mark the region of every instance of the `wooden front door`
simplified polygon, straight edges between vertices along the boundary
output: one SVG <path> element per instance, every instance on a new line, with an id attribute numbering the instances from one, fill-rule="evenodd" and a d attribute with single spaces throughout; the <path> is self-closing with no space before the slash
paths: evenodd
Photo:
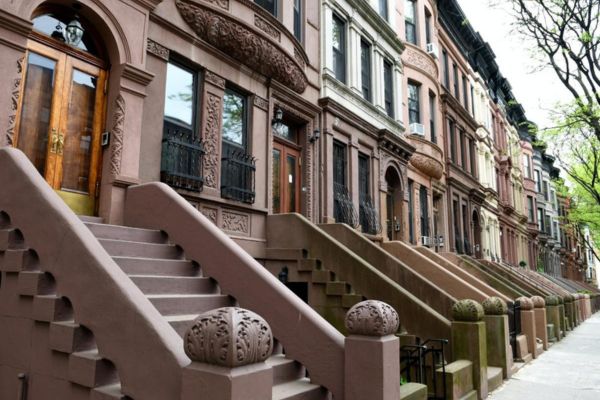
<path id="1" fill-rule="evenodd" d="M 106 74 L 104 70 L 54 49 L 30 40 L 26 61 L 25 76 L 20 105 L 15 146 L 25 153 L 50 185 L 77 214 L 92 215 L 96 214 L 96 200 L 99 190 L 99 168 L 101 164 L 100 138 L 104 117 L 104 93 Z"/>
<path id="2" fill-rule="evenodd" d="M 283 213 L 300 212 L 300 189 L 301 175 L 300 154 L 299 150 L 290 146 L 274 141 L 273 146 L 273 213 Z"/>

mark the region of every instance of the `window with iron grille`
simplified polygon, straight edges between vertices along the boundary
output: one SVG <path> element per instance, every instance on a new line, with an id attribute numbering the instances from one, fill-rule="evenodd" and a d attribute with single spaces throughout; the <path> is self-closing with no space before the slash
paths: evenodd
<path id="1" fill-rule="evenodd" d="M 198 76 L 197 72 L 171 60 L 167 65 L 167 71 L 162 144 L 161 153 L 161 168 L 160 173 L 161 181 L 175 188 L 198 192 L 202 190 L 203 182 L 202 159 L 204 153 L 200 139 L 197 133 L 197 118 L 196 114 L 198 109 L 197 98 Z"/>
<path id="2" fill-rule="evenodd" d="M 406 41 L 413 44 L 417 45 L 417 35 L 416 26 L 417 22 L 416 9 L 416 2 L 413 0 L 405 0 L 405 27 Z"/>
<path id="3" fill-rule="evenodd" d="M 454 241 L 455 249 L 457 253 L 462 254 L 463 252 L 463 244 L 461 239 L 460 230 L 460 211 L 458 198 L 455 197 L 453 200 L 453 214 L 452 219 L 453 217 L 454 235 Z"/>
<path id="4" fill-rule="evenodd" d="M 371 45 L 363 39 L 361 41 L 361 82 L 363 98 L 370 102 L 372 101 L 371 68 Z"/>
<path id="5" fill-rule="evenodd" d="M 348 190 L 347 181 L 347 146 L 338 141 L 334 141 L 333 148 L 333 172 L 334 206 L 334 217 L 336 222 L 345 223 L 351 226 L 357 226 L 358 224 L 356 212 L 350 195 Z"/>
<path id="6" fill-rule="evenodd" d="M 363 233 L 376 234 L 380 232 L 379 217 L 373 201 L 370 195 L 370 176 L 371 172 L 370 167 L 370 159 L 368 155 L 359 152 L 358 162 L 359 188 L 359 220 Z"/>
<path id="7" fill-rule="evenodd" d="M 420 87 L 417 83 L 408 81 L 408 98 L 409 120 L 409 124 L 416 123 L 421 123 L 420 112 Z"/>
<path id="8" fill-rule="evenodd" d="M 394 118 L 394 107 L 393 90 L 393 86 L 392 67 L 391 63 L 384 59 L 384 95 L 385 109 L 388 116 Z"/>
<path id="9" fill-rule="evenodd" d="M 346 83 L 346 35 L 345 30 L 346 28 L 345 23 L 341 18 L 334 14 L 333 16 L 332 35 L 333 61 L 333 69 L 336 79 L 342 82 Z"/>
<path id="10" fill-rule="evenodd" d="M 429 95 L 429 106 L 430 116 L 429 114 L 430 122 L 430 134 L 431 142 L 436 143 L 437 143 L 436 126 L 435 122 L 436 110 L 435 106 L 436 98 L 435 94 L 434 94 L 430 92 Z"/>
<path id="11" fill-rule="evenodd" d="M 469 239 L 469 220 L 468 209 L 467 205 L 463 203 L 462 206 L 462 215 L 463 225 L 464 253 L 470 255 L 471 253 L 471 245 Z"/>
<path id="12" fill-rule="evenodd" d="M 232 88 L 226 88 L 223 99 L 222 136 L 221 181 L 221 197 L 248 203 L 253 203 L 255 199 L 255 159 L 248 151 L 247 137 L 248 103 L 246 96 Z"/>
<path id="13" fill-rule="evenodd" d="M 254 0 L 255 2 L 274 16 L 277 16 L 277 0 Z"/>
<path id="14" fill-rule="evenodd" d="M 427 188 L 421 185 L 419 194 L 420 202 L 420 216 L 421 236 L 429 236 L 429 218 L 428 201 Z"/>

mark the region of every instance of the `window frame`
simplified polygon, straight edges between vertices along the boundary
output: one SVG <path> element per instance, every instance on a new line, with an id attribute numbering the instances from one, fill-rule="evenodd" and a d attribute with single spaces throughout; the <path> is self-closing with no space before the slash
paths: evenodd
<path id="1" fill-rule="evenodd" d="M 456 135 L 457 127 L 455 121 L 451 119 L 448 119 L 449 134 L 448 137 L 449 144 L 450 150 L 450 155 L 451 161 L 455 164 L 457 164 L 457 158 Z"/>
<path id="2" fill-rule="evenodd" d="M 453 76 L 454 96 L 458 101 L 460 98 L 460 91 L 458 79 L 458 67 L 456 63 L 453 63 Z"/>
<path id="3" fill-rule="evenodd" d="M 430 125 L 430 139 L 432 143 L 437 143 L 436 124 L 435 117 L 436 113 L 436 109 L 435 105 L 436 101 L 436 95 L 430 91 L 429 93 L 429 97 Z"/>
<path id="4" fill-rule="evenodd" d="M 373 98 L 372 93 L 372 47 L 371 43 L 361 37 L 361 91 L 364 99 L 368 101 L 368 102 L 372 102 Z M 364 51 L 368 52 L 366 58 Z M 367 84 L 364 82 L 367 81 Z M 365 68 L 367 71 L 366 73 Z"/>
<path id="5" fill-rule="evenodd" d="M 405 41 L 414 45 L 418 45 L 419 40 L 418 39 L 417 22 L 418 24 L 417 17 L 417 4 L 416 0 L 405 0 L 405 19 L 404 17 L 405 25 Z M 408 20 L 407 4 L 412 2 L 412 11 L 413 9 L 412 21 Z M 409 34 L 409 29 L 413 35 L 411 37 Z"/>
<path id="6" fill-rule="evenodd" d="M 409 114 L 409 124 L 416 123 L 421 123 L 421 104 L 420 97 L 421 85 L 417 82 L 409 80 L 407 86 L 407 106 Z M 411 89 L 414 89 L 414 94 L 416 94 L 416 98 L 412 98 L 411 96 L 413 93 Z M 416 116 L 416 119 L 412 119 Z"/>
<path id="7" fill-rule="evenodd" d="M 449 64 L 449 60 L 447 51 L 444 48 L 442 51 L 443 62 L 444 74 L 444 85 L 448 91 L 449 89 L 450 91 L 450 77 Z"/>
<path id="8" fill-rule="evenodd" d="M 387 115 L 391 118 L 395 118 L 395 114 L 394 93 L 393 70 L 393 64 L 385 58 L 383 62 L 384 88 L 384 107 Z M 389 103 L 389 109 L 387 108 Z"/>
<path id="9" fill-rule="evenodd" d="M 389 4 L 388 0 L 380 0 L 378 1 L 379 7 L 379 15 L 387 22 L 389 22 Z"/>
<path id="10" fill-rule="evenodd" d="M 272 15 L 276 18 L 278 18 L 279 10 L 279 0 L 273 0 L 273 11 L 272 11 L 264 6 L 265 5 L 261 4 L 261 0 L 253 0 L 254 2 L 267 12 Z"/>
<path id="11" fill-rule="evenodd" d="M 332 39 L 333 37 L 335 24 L 337 24 L 340 32 L 340 49 L 337 49 L 333 43 L 333 39 L 331 44 L 333 55 L 333 65 L 332 65 L 335 78 L 346 85 L 347 79 L 347 37 L 346 30 L 347 22 L 336 13 L 334 11 L 332 19 L 333 23 L 332 30 Z"/>
<path id="12" fill-rule="evenodd" d="M 293 28 L 293 35 L 300 43 L 304 42 L 303 38 L 304 28 L 303 30 L 304 8 L 304 0 L 294 0 L 293 11 L 293 19 L 294 23 Z M 298 13 L 296 13 L 296 5 L 298 5 Z"/>
<path id="13" fill-rule="evenodd" d="M 229 145 L 235 146 L 244 150 L 247 154 L 249 151 L 248 145 L 249 143 L 248 139 L 249 133 L 249 95 L 244 91 L 234 86 L 227 84 L 224 91 L 223 102 L 223 112 L 221 118 L 221 140 Z M 243 103 L 242 130 L 242 143 L 241 145 L 235 142 L 229 140 L 224 137 L 223 133 L 224 133 L 223 129 L 225 112 L 224 111 L 225 103 L 224 99 L 228 92 L 236 95 L 242 99 Z"/>

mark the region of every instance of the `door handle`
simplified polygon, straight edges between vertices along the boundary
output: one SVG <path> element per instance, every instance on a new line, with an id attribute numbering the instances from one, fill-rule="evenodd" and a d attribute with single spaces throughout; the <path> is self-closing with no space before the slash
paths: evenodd
<path id="1" fill-rule="evenodd" d="M 58 134 L 57 155 L 63 155 L 64 149 L 65 139 L 63 134 L 61 133 Z"/>
<path id="2" fill-rule="evenodd" d="M 51 142 L 51 147 L 50 152 L 54 154 L 56 154 L 58 150 L 58 145 L 59 141 L 57 129 L 55 128 L 52 129 Z"/>

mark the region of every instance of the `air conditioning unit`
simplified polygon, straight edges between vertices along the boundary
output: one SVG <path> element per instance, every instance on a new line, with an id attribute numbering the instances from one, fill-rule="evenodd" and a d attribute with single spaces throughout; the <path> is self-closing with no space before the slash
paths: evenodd
<path id="1" fill-rule="evenodd" d="M 421 238 L 421 242 L 423 246 L 430 247 L 432 244 L 432 242 L 431 238 L 426 236 L 422 236 Z"/>
<path id="2" fill-rule="evenodd" d="M 437 59 L 438 57 L 438 49 L 437 44 L 433 43 L 428 43 L 426 49 L 427 47 L 427 53 L 433 57 Z"/>
<path id="3" fill-rule="evenodd" d="M 414 123 L 410 124 L 410 133 L 413 134 L 420 136 L 424 136 L 425 134 L 425 132 L 424 125 L 419 123 Z"/>

